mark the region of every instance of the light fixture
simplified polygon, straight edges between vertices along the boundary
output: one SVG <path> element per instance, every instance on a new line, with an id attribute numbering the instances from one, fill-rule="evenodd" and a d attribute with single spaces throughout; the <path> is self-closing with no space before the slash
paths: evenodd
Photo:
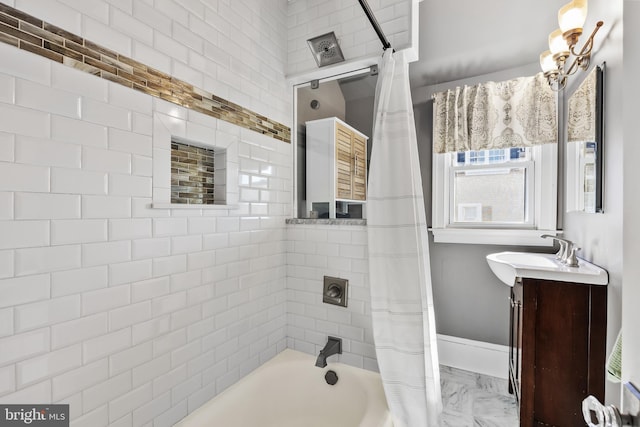
<path id="1" fill-rule="evenodd" d="M 586 0 L 575 0 L 560 8 L 558 15 L 559 26 L 568 44 L 575 45 L 580 37 L 586 18 L 588 8 Z"/>
<path id="2" fill-rule="evenodd" d="M 559 28 L 550 34 L 548 38 L 548 42 L 550 51 L 552 55 L 553 60 L 557 63 L 561 62 L 565 62 L 570 55 L 569 48 L 567 42 L 563 37 L 563 33 Z"/>
<path id="3" fill-rule="evenodd" d="M 568 76 L 574 74 L 578 69 L 587 70 L 593 47 L 593 40 L 596 33 L 603 24 L 602 20 L 598 21 L 593 31 L 581 49 L 577 51 L 576 46 L 582 33 L 588 9 L 587 0 L 573 0 L 559 9 L 558 14 L 559 27 L 548 36 L 549 50 L 540 54 L 540 62 L 542 70 L 553 90 L 562 90 L 566 85 Z M 573 57 L 571 64 L 567 68 L 567 63 Z"/>

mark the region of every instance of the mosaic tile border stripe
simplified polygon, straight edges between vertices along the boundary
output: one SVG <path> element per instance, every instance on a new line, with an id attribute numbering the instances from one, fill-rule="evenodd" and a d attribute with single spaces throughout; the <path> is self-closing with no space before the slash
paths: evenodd
<path id="1" fill-rule="evenodd" d="M 0 2 L 0 41 L 49 59 L 173 103 L 208 115 L 285 142 L 290 143 L 291 131 L 289 127 L 240 106 L 132 59 L 117 53 L 4 4 Z"/>

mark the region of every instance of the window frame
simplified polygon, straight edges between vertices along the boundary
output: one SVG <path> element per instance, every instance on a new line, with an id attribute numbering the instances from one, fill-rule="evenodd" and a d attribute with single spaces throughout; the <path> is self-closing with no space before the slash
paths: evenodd
<path id="1" fill-rule="evenodd" d="M 531 147 L 531 168 L 533 176 L 529 184 L 533 188 L 528 195 L 531 199 L 533 216 L 531 224 L 522 225 L 493 223 L 480 225 L 473 223 L 451 223 L 452 216 L 453 172 L 454 165 L 452 159 L 457 153 L 432 154 L 432 229 L 435 242 L 452 243 L 491 244 L 537 246 L 549 246 L 549 239 L 540 239 L 541 234 L 558 234 L 557 227 L 558 148 L 556 144 L 544 144 Z M 487 166 L 498 166 L 501 164 L 492 164 Z"/>

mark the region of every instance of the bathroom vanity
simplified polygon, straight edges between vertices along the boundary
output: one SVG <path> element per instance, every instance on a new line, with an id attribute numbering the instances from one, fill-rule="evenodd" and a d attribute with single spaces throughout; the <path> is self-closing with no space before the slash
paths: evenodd
<path id="1" fill-rule="evenodd" d="M 605 382 L 607 303 L 607 290 L 608 276 L 605 270 L 580 259 L 578 267 L 569 267 L 559 263 L 553 254 L 529 254 L 513 252 L 504 252 L 487 256 L 490 267 L 503 282 L 511 287 L 510 296 L 509 392 L 515 395 L 520 407 L 520 427 L 553 426 L 560 427 L 585 426 L 580 404 L 589 394 L 604 401 Z"/>
<path id="2" fill-rule="evenodd" d="M 593 285 L 528 278 L 518 278 L 511 290 L 509 365 L 509 391 L 516 395 L 520 405 L 520 427 L 543 426 L 584 426 L 584 421 L 581 409 L 582 400 L 591 394 L 604 402 L 605 380 L 607 294 L 607 286 Z"/>

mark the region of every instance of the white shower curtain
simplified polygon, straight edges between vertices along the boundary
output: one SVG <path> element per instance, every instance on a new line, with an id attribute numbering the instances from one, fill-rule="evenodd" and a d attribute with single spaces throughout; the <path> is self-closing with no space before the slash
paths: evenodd
<path id="1" fill-rule="evenodd" d="M 368 185 L 367 218 L 368 229 L 369 277 L 371 290 L 373 330 L 378 363 L 388 403 L 394 419 L 395 427 L 434 427 L 439 425 L 442 408 L 428 244 L 428 239 L 415 127 L 408 75 L 408 65 L 402 53 L 394 53 L 388 48 L 383 56 L 376 92 L 375 115 Z"/>

